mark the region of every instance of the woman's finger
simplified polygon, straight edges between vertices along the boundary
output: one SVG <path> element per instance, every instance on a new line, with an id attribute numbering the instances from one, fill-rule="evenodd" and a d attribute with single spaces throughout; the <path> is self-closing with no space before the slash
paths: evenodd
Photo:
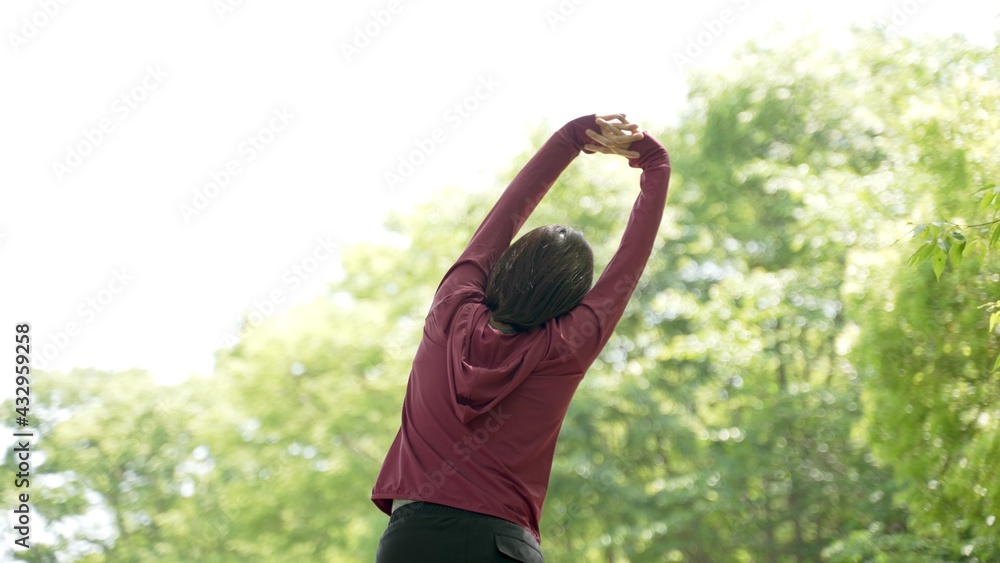
<path id="1" fill-rule="evenodd" d="M 602 130 L 607 129 L 616 134 L 621 135 L 622 131 L 618 124 L 612 123 L 602 118 L 597 118 L 596 122 L 601 126 Z"/>
<path id="2" fill-rule="evenodd" d="M 638 131 L 626 134 L 621 137 L 629 143 L 640 140 L 644 138 L 644 133 Z"/>
<path id="3" fill-rule="evenodd" d="M 608 131 L 605 136 L 607 140 L 616 146 L 627 146 L 633 142 L 637 141 L 643 138 L 644 136 L 641 132 L 631 133 L 626 133 L 614 134 Z"/>
<path id="4" fill-rule="evenodd" d="M 600 145 L 586 144 L 583 147 L 587 150 L 604 154 L 619 155 L 630 159 L 633 158 L 637 158 L 641 155 L 637 152 L 621 148 L 606 147 Z"/>
<path id="5" fill-rule="evenodd" d="M 618 119 L 624 122 L 625 118 L 625 114 L 609 114 L 611 115 L 596 116 L 600 119 L 606 120 L 606 121 L 614 119 Z"/>
<path id="6" fill-rule="evenodd" d="M 614 123 L 609 120 L 602 118 L 598 118 L 599 124 L 602 119 L 606 124 L 615 126 L 618 130 L 627 130 L 635 132 L 639 131 L 639 125 L 634 123 L 629 122 L 626 118 L 625 120 L 623 113 L 621 116 L 620 123 Z"/>
<path id="7" fill-rule="evenodd" d="M 626 119 L 624 114 L 616 114 L 609 116 L 598 116 L 596 121 L 600 122 L 602 121 L 606 124 L 613 125 L 619 129 L 626 130 L 636 130 L 640 127 Z"/>
<path id="8" fill-rule="evenodd" d="M 587 135 L 591 138 L 605 146 L 611 146 L 615 144 L 608 138 L 603 135 L 597 133 L 592 130 L 586 130 Z"/>
<path id="9" fill-rule="evenodd" d="M 589 144 L 585 144 L 584 147 L 586 149 L 594 152 L 598 152 L 606 154 L 613 154 L 612 150 L 606 147 L 598 145 Z"/>
<path id="10" fill-rule="evenodd" d="M 622 134 L 635 134 L 639 132 L 639 126 L 636 124 L 627 123 L 627 124 L 612 123 L 608 123 L 609 127 L 613 126 L 616 131 Z"/>
<path id="11" fill-rule="evenodd" d="M 638 152 L 624 149 L 612 149 L 615 153 L 628 158 L 639 158 L 640 154 Z"/>

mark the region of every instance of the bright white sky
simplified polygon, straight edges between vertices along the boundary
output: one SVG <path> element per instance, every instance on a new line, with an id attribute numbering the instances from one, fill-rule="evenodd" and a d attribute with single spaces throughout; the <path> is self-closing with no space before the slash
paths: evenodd
<path id="1" fill-rule="evenodd" d="M 5 0 L 0 8 L 0 109 L 0 339 L 8 343 L 1 357 L 13 367 L 15 323 L 31 322 L 34 365 L 48 369 L 142 367 L 165 383 L 212 370 L 212 357 L 243 314 L 278 290 L 287 303 L 309 301 L 338 271 L 325 245 L 379 237 L 382 218 L 391 207 L 405 207 L 448 184 L 477 189 L 493 186 L 495 172 L 527 146 L 526 134 L 543 120 L 554 126 L 583 114 L 622 111 L 651 129 L 675 122 L 684 104 L 686 76 L 690 69 L 721 66 L 746 40 L 766 38 L 777 22 L 792 30 L 818 30 L 833 44 L 843 44 L 851 25 L 896 21 L 898 34 L 959 34 L 992 46 L 1000 9 L 976 0 L 847 0 L 817 3 L 786 0 L 706 0 L 698 2 L 583 0 L 481 2 L 379 1 L 357 2 L 210 0 L 172 2 Z M 435 150 L 390 190 L 384 174 L 394 171 L 422 138 Z M 703 52 L 681 71 L 673 59 L 701 34 Z M 214 175 L 223 178 L 229 165 L 229 183 L 218 192 L 203 191 Z M 463 115 L 448 108 L 464 102 L 472 109 Z M 12 377 L 0 389 L 0 397 L 12 394 Z M 185 216 L 181 204 L 204 209 Z M 66 147 L 79 147 L 79 164 Z M 357 36 L 367 26 L 374 37 Z"/>

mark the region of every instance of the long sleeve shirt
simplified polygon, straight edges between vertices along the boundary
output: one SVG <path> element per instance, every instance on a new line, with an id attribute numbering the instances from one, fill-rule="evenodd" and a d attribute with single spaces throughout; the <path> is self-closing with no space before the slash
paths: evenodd
<path id="1" fill-rule="evenodd" d="M 388 515 L 394 498 L 424 501 L 494 516 L 522 525 L 540 541 L 539 522 L 548 485 L 556 442 L 568 407 L 582 378 L 608 341 L 624 311 L 650 255 L 665 207 L 670 173 L 669 153 L 649 134 L 629 146 L 641 156 L 629 160 L 630 166 L 642 169 L 639 192 L 616 253 L 588 294 L 574 309 L 527 332 L 506 334 L 489 325 L 489 309 L 484 305 L 486 281 L 491 268 L 563 170 L 592 140 L 584 133 L 588 129 L 599 131 L 594 114 L 573 120 L 555 132 L 511 182 L 473 236 L 467 247 L 441 281 L 427 316 L 406 389 L 399 430 L 389 450 L 372 491 L 371 500 Z"/>

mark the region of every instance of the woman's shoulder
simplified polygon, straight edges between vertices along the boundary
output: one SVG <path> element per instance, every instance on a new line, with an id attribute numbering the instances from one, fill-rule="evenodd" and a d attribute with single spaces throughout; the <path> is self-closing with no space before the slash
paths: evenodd
<path id="1" fill-rule="evenodd" d="M 471 313 L 478 307 L 485 308 L 483 301 L 484 297 L 482 291 L 469 286 L 457 288 L 444 295 L 439 295 L 432 304 L 424 322 L 424 336 L 442 344 L 458 319 Z"/>

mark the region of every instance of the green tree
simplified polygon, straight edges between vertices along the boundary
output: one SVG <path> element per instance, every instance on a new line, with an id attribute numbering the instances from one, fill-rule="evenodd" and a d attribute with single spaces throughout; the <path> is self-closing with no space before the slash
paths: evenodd
<path id="1" fill-rule="evenodd" d="M 996 299 L 997 261 L 990 248 L 996 245 L 996 208 L 991 189 L 999 171 L 995 158 L 997 115 L 992 110 L 1000 101 L 1000 82 L 996 80 L 1000 51 L 974 46 L 956 37 L 942 40 L 884 42 L 866 52 L 865 65 L 883 95 L 878 98 L 894 147 L 894 170 L 890 186 L 905 196 L 906 220 L 925 244 L 904 264 L 905 247 L 882 252 L 862 267 L 865 275 L 878 280 L 853 304 L 863 331 L 855 355 L 859 371 L 864 374 L 866 413 L 864 427 L 881 462 L 892 469 L 902 488 L 896 500 L 908 508 L 907 531 L 895 534 L 883 529 L 856 534 L 843 546 L 851 561 L 867 559 L 929 561 L 945 559 L 993 560 L 1000 556 L 994 524 L 998 510 L 996 457 L 1000 388 L 989 372 L 1000 352 L 994 327 L 981 308 Z M 945 274 L 948 259 L 954 267 Z"/>
<path id="2" fill-rule="evenodd" d="M 147 372 L 137 371 L 114 373 L 79 369 L 66 373 L 35 372 L 32 385 L 33 419 L 42 438 L 36 443 L 31 483 L 33 505 L 37 517 L 35 530 L 44 529 L 56 536 L 54 545 L 38 544 L 18 556 L 30 561 L 55 561 L 55 553 L 83 561 L 124 560 L 212 560 L 217 537 L 205 536 L 203 525 L 212 523 L 203 516 L 218 510 L 218 500 L 204 486 L 210 479 L 210 468 L 199 454 L 199 429 L 208 428 L 226 412 L 210 401 L 209 381 L 193 380 L 181 387 L 164 389 L 155 384 Z M 16 494 L 4 480 L 4 496 Z"/>
<path id="3" fill-rule="evenodd" d="M 990 367 L 1000 351 L 983 304 L 996 299 L 995 210 L 998 54 L 956 38 L 905 40 L 859 31 L 853 48 L 835 52 L 811 38 L 745 47 L 727 71 L 692 77 L 689 108 L 677 126 L 657 133 L 672 154 L 674 174 L 661 236 L 637 293 L 611 341 L 580 386 L 562 431 L 542 521 L 543 546 L 550 561 L 929 561 L 1000 558 L 996 535 L 1000 392 Z M 391 217 L 386 227 L 398 243 L 352 245 L 342 253 L 342 273 L 315 302 L 278 313 L 219 354 L 215 374 L 171 387 L 156 386 L 144 372 L 38 374 L 35 394 L 40 415 L 37 513 L 55 532 L 55 545 L 39 545 L 21 559 L 52 561 L 57 553 L 91 561 L 370 561 L 387 520 L 367 498 L 383 457 L 394 436 L 413 353 L 435 288 L 503 187 L 535 149 L 521 154 L 486 194 L 445 190 L 412 212 Z M 639 172 L 608 156 L 581 156 L 568 169 L 524 228 L 556 222 L 580 228 L 591 242 L 599 269 L 613 254 L 637 192 Z M 909 264 L 906 244 L 891 244 L 918 225 L 933 247 Z M 545 126 L 531 140 L 536 149 L 554 127 Z M 941 252 L 955 265 L 945 271 Z"/>

